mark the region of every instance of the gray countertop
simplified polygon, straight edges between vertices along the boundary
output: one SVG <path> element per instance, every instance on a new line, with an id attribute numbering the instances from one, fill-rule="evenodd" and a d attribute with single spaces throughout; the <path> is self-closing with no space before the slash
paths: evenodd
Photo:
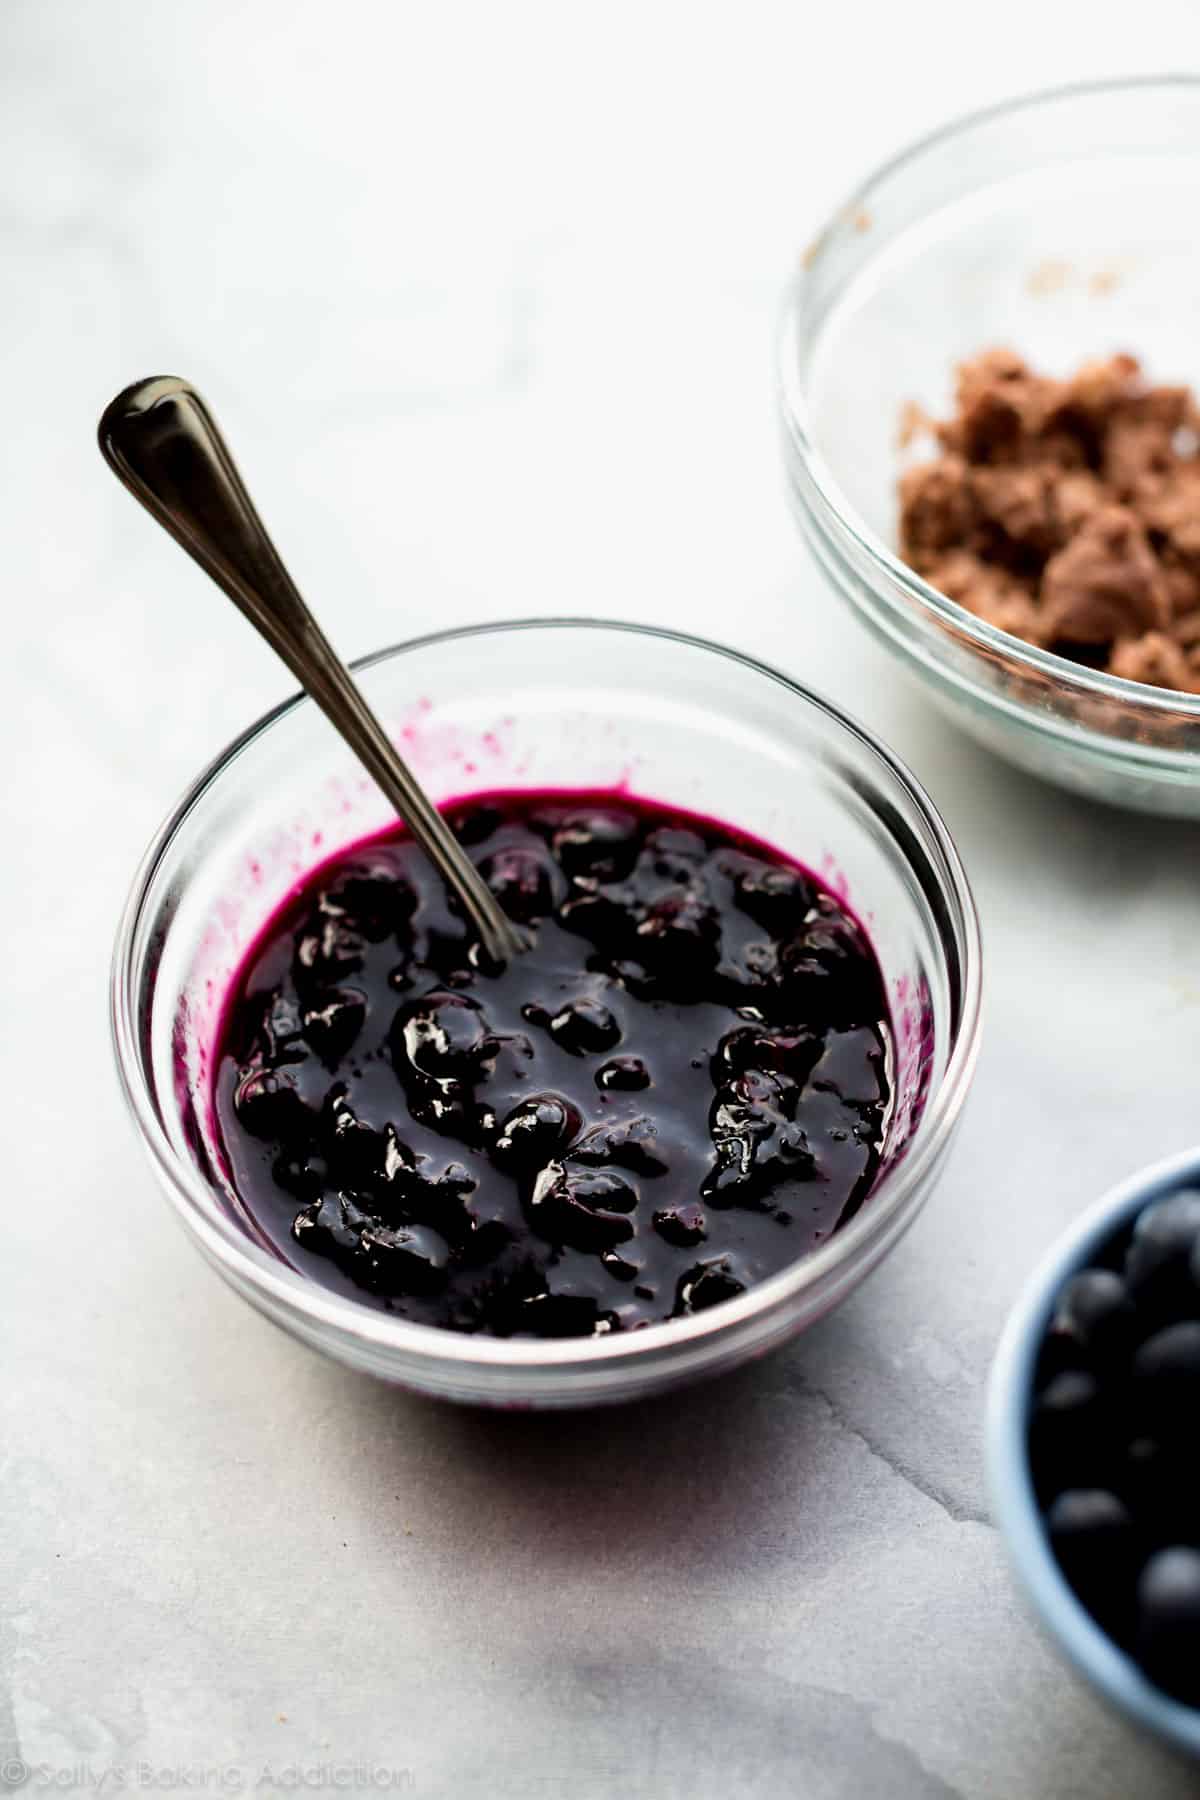
<path id="1" fill-rule="evenodd" d="M 980 1415 L 986 1370 L 1006 1310 L 1043 1248 L 1103 1187 L 1200 1133 L 1196 831 L 1090 809 L 1010 771 L 955 734 L 865 641 L 807 564 L 785 510 L 770 403 L 775 298 L 793 252 L 848 183 L 912 130 L 1010 88 L 1129 67 L 1126 23 L 1013 0 L 983 59 L 972 10 L 928 0 L 881 16 L 795 7 L 417 5 L 9 0 L 0 19 L 0 366 L 9 418 L 0 495 L 6 568 L 2 690 L 6 1141 L 0 1778 L 29 1788 L 384 1789 L 430 1796 L 1026 1800 L 1174 1800 L 1196 1784 L 1078 1687 L 1025 1618 L 1008 1577 L 980 1479 Z M 819 1330 L 754 1369 L 678 1398 L 594 1416 L 500 1418 L 435 1407 L 342 1372 L 277 1335 L 200 1265 L 154 1189 L 115 1090 L 104 1021 L 107 948 L 133 865 L 159 818 L 197 768 L 289 684 L 233 612 L 117 489 L 93 450 L 94 418 L 123 382 L 162 369 L 192 375 L 216 405 L 282 547 L 349 654 L 443 623 L 570 609 L 684 625 L 752 649 L 837 696 L 895 744 L 942 805 L 976 884 L 988 956 L 985 1044 L 964 1130 L 937 1197 L 885 1267 Z M 1145 0 L 1137 15 L 1149 69 L 1200 61 L 1195 6 Z"/>

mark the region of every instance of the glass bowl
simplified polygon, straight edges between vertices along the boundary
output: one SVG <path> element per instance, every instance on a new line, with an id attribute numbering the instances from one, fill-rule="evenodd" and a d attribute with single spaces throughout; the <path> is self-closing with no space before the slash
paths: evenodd
<path id="1" fill-rule="evenodd" d="M 1200 1710 L 1175 1699 L 1154 1685 L 1090 1615 L 1068 1584 L 1051 1549 L 1034 1492 L 1029 1462 L 1028 1441 L 1037 1357 L 1059 1295 L 1068 1278 L 1091 1263 L 1104 1247 L 1149 1204 L 1180 1189 L 1200 1186 L 1200 1152 L 1192 1150 L 1139 1172 L 1098 1201 L 1051 1249 L 1030 1279 L 1008 1319 L 989 1379 L 986 1444 L 991 1507 L 1017 1578 L 1036 1616 L 1069 1663 L 1092 1683 L 1109 1703 L 1149 1731 L 1192 1756 L 1200 1759 Z"/>
<path id="2" fill-rule="evenodd" d="M 309 700 L 297 696 L 251 728 L 196 781 L 158 834 L 138 873 L 116 942 L 112 995 L 116 1054 L 123 1089 L 157 1174 L 188 1233 L 218 1271 L 254 1306 L 303 1341 L 359 1369 L 438 1396 L 499 1406 L 555 1406 L 623 1400 L 733 1366 L 783 1341 L 828 1311 L 875 1266 L 915 1216 L 943 1163 L 975 1065 L 980 1009 L 980 946 L 974 905 L 955 848 L 926 795 L 886 750 L 829 705 L 761 664 L 698 640 L 630 626 L 581 621 L 530 621 L 440 634 L 386 650 L 356 665 L 364 690 L 436 801 L 494 788 L 619 787 L 733 821 L 814 867 L 866 924 L 888 985 L 896 1037 L 895 1100 L 878 1184 L 859 1214 L 823 1248 L 738 1297 L 694 1317 L 604 1339 L 512 1342 L 413 1324 L 327 1291 L 267 1247 L 233 1191 L 214 1137 L 209 1084 L 211 1050 L 222 1001 L 247 944 L 309 867 L 389 822 L 388 806 Z"/>
<path id="3" fill-rule="evenodd" d="M 949 715 L 1008 760 L 1082 794 L 1157 813 L 1200 818 L 1200 698 L 1096 672 L 1029 646 L 985 623 L 923 581 L 895 554 L 900 417 L 912 402 L 938 417 L 950 413 L 954 364 L 987 346 L 1011 346 L 1036 368 L 1065 375 L 1083 360 L 1125 349 L 1142 358 L 1150 378 L 1200 387 L 1200 241 L 1189 227 L 1200 192 L 1200 78 L 1173 77 L 1072 88 L 1026 98 L 967 118 L 914 145 L 870 178 L 826 226 L 805 254 L 787 295 L 780 339 L 779 382 L 789 486 L 802 529 L 835 588 Z"/>

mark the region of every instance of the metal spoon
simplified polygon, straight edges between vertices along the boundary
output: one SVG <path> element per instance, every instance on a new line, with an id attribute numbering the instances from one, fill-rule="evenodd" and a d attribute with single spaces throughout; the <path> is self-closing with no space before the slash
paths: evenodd
<path id="1" fill-rule="evenodd" d="M 103 412 L 98 431 L 101 453 L 125 486 L 227 594 L 283 660 L 368 771 L 455 894 L 478 931 L 487 956 L 501 965 L 525 948 L 524 943 L 381 726 L 344 664 L 337 657 L 289 576 L 254 507 L 223 438 L 204 401 L 188 383 L 172 376 L 139 380 L 121 392 Z"/>

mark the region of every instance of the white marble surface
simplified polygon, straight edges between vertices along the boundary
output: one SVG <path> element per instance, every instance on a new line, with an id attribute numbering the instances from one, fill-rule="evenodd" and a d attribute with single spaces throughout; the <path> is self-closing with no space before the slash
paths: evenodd
<path id="1" fill-rule="evenodd" d="M 984 1373 L 1006 1309 L 1039 1252 L 1100 1188 L 1198 1133 L 1197 832 L 1086 809 L 990 762 L 897 682 L 807 567 L 783 502 L 771 413 L 771 332 L 779 280 L 823 210 L 893 143 L 966 105 L 1044 80 L 1200 64 L 1195 0 L 1143 0 L 1135 15 L 1011 0 L 999 25 L 978 8 L 916 0 L 907 8 L 764 5 L 311 4 L 309 0 L 8 0 L 0 15 L 0 378 L 5 396 L 3 746 L 6 1145 L 0 1755 L 23 1755 L 38 1786 L 170 1786 L 170 1776 L 281 1790 L 295 1764 L 406 1769 L 419 1795 L 1029 1800 L 1175 1800 L 1195 1783 L 1078 1688 L 1022 1616 L 986 1514 L 978 1445 Z M 107 945 L 136 856 L 176 792 L 227 738 L 290 685 L 228 607 L 117 489 L 92 448 L 94 418 L 118 385 L 163 367 L 192 375 L 216 403 L 293 567 L 350 654 L 438 624 L 565 609 L 676 623 L 752 648 L 848 702 L 911 760 L 949 817 L 975 881 L 989 957 L 987 1035 L 970 1116 L 941 1192 L 889 1264 L 827 1325 L 764 1366 L 681 1399 L 622 1413 L 540 1420 L 479 1417 L 399 1397 L 308 1356 L 250 1313 L 191 1254 L 154 1189 L 116 1095 L 104 1022 Z"/>

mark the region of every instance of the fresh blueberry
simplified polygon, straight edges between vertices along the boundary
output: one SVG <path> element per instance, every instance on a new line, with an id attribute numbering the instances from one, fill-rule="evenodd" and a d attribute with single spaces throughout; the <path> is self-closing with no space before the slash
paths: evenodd
<path id="1" fill-rule="evenodd" d="M 1166 1438 L 1193 1437 L 1200 1412 L 1200 1320 L 1186 1320 L 1167 1326 L 1144 1341 L 1133 1359 L 1133 1393 L 1140 1420 L 1150 1433 Z"/>
<path id="2" fill-rule="evenodd" d="M 1073 1488 L 1058 1494 L 1046 1514 L 1046 1526 L 1051 1545 L 1067 1580 L 1081 1601 L 1105 1628 L 1121 1638 L 1127 1636 L 1130 1623 L 1133 1581 L 1136 1570 L 1137 1542 L 1133 1522 L 1124 1503 L 1114 1493 L 1101 1489 Z"/>
<path id="3" fill-rule="evenodd" d="M 1112 1434 L 1116 1426 L 1104 1402 L 1100 1384 L 1094 1375 L 1084 1370 L 1067 1370 L 1055 1377 L 1036 1400 L 1031 1417 L 1029 1444 L 1033 1479 L 1040 1495 L 1047 1500 L 1067 1488 L 1103 1485 L 1110 1476 L 1117 1453 Z"/>
<path id="4" fill-rule="evenodd" d="M 1161 1323 L 1200 1314 L 1200 1292 L 1192 1273 L 1192 1262 L 1200 1236 L 1200 1192 L 1182 1190 L 1146 1208 L 1137 1219 L 1126 1259 L 1125 1274 L 1129 1293 L 1140 1310 Z"/>
<path id="5" fill-rule="evenodd" d="M 1135 1516 L 1143 1541 L 1155 1547 L 1188 1542 L 1200 1548 L 1200 1469 L 1189 1437 L 1172 1437 L 1164 1441 L 1142 1432 L 1128 1444 L 1116 1484 Z"/>
<path id="6" fill-rule="evenodd" d="M 1061 1291 L 1044 1343 L 1038 1369 L 1043 1382 L 1063 1368 L 1085 1366 L 1113 1369 L 1129 1356 L 1136 1340 L 1137 1318 L 1123 1279 L 1110 1269 L 1090 1268 L 1072 1277 Z"/>
<path id="7" fill-rule="evenodd" d="M 1200 1549 L 1178 1546 L 1160 1550 L 1148 1560 L 1138 1581 L 1136 1594 L 1137 1622 L 1136 1652 L 1144 1670 L 1161 1688 L 1191 1706 L 1200 1705 Z"/>

